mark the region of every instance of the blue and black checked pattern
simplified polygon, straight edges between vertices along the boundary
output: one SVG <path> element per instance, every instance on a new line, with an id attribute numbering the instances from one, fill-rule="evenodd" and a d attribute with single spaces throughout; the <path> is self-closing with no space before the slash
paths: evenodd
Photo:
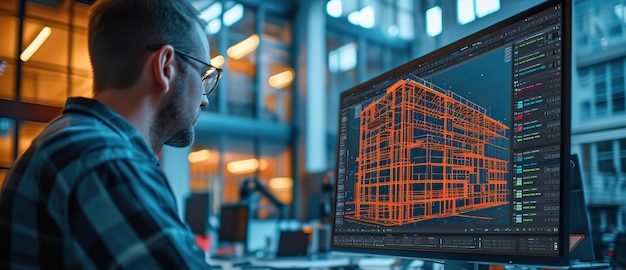
<path id="1" fill-rule="evenodd" d="M 69 98 L 62 115 L 51 122 L 33 142 L 31 146 L 15 163 L 8 174 L 0 195 L 0 268 L 31 269 L 199 269 L 210 268 L 205 262 L 204 252 L 196 247 L 192 234 L 179 217 L 174 196 L 164 174 L 159 167 L 158 159 L 134 127 L 122 117 L 105 105 L 93 99 Z"/>

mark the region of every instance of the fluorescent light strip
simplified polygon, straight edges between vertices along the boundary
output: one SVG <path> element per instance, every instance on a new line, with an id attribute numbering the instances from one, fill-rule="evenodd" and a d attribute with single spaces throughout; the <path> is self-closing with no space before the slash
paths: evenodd
<path id="1" fill-rule="evenodd" d="M 276 178 L 271 178 L 269 181 L 269 187 L 273 189 L 289 189 L 293 187 L 293 179 L 289 177 L 274 177 Z"/>
<path id="2" fill-rule="evenodd" d="M 273 87 L 279 89 L 281 89 L 291 84 L 294 78 L 294 74 L 292 70 L 287 70 L 280 73 L 274 75 L 269 78 L 269 84 Z"/>
<path id="3" fill-rule="evenodd" d="M 222 55 L 218 55 L 216 56 L 210 60 L 210 64 L 216 67 L 221 68 L 224 64 L 225 60 L 223 56 Z"/>
<path id="4" fill-rule="evenodd" d="M 267 168 L 267 162 L 262 159 L 258 160 L 258 159 L 253 158 L 249 159 L 229 162 L 227 165 L 227 171 L 234 174 L 242 174 L 249 173 L 253 172 L 257 170 L 263 170 Z"/>
<path id="5" fill-rule="evenodd" d="M 229 57 L 237 60 L 242 58 L 256 49 L 259 44 L 260 40 L 258 35 L 255 34 L 232 46 L 227 50 L 227 54 Z"/>
<path id="6" fill-rule="evenodd" d="M 20 60 L 24 62 L 27 62 L 42 45 L 47 39 L 50 36 L 51 32 L 51 28 L 49 27 L 44 27 L 39 33 L 37 36 L 28 46 L 22 53 L 20 56 Z"/>
<path id="7" fill-rule="evenodd" d="M 195 163 L 210 159 L 210 151 L 205 149 L 203 150 L 201 150 L 189 153 L 188 157 L 188 161 L 191 163 Z"/>

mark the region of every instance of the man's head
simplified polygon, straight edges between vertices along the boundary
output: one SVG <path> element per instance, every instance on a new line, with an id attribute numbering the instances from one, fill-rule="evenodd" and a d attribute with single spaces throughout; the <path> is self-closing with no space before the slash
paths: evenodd
<path id="1" fill-rule="evenodd" d="M 206 106 L 207 102 L 202 94 L 202 74 L 208 68 L 176 52 L 183 52 L 199 59 L 209 59 L 209 49 L 204 27 L 204 21 L 198 18 L 198 12 L 185 0 L 98 0 L 92 8 L 89 26 L 89 48 L 94 77 L 94 91 L 97 95 L 102 91 L 110 89 L 125 89 L 136 85 L 146 71 L 151 72 L 154 83 L 162 88 L 164 102 L 159 107 L 157 115 L 150 128 L 150 142 L 153 149 L 159 149 L 164 143 L 180 147 L 190 145 L 194 139 L 193 127 L 199 115 L 200 108 Z"/>

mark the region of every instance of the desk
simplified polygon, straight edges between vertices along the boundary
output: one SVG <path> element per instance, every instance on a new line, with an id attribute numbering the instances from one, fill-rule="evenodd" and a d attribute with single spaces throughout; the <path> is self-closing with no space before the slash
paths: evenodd
<path id="1" fill-rule="evenodd" d="M 418 259 L 402 259 L 387 257 L 357 256 L 353 256 L 332 255 L 317 258 L 313 257 L 301 258 L 303 257 L 285 257 L 276 259 L 247 257 L 239 257 L 230 259 L 226 258 L 216 258 L 207 260 L 212 265 L 219 266 L 223 269 L 243 270 L 252 269 L 256 270 L 263 269 L 314 269 L 318 270 L 322 269 L 363 270 L 449 270 L 486 269 L 527 270 L 581 269 L 588 270 L 609 270 L 611 269 L 608 263 L 579 263 L 573 264 L 567 267 L 547 268 L 537 266 L 519 265 L 510 265 L 504 266 L 480 264 L 472 266 L 462 265 L 457 262 L 443 263 L 426 262 Z"/>
<path id="2" fill-rule="evenodd" d="M 222 267 L 222 269 L 329 269 L 334 268 L 355 266 L 355 261 L 348 257 L 291 257 L 269 258 L 239 257 L 237 258 L 212 258 L 208 260 L 209 264 Z"/>

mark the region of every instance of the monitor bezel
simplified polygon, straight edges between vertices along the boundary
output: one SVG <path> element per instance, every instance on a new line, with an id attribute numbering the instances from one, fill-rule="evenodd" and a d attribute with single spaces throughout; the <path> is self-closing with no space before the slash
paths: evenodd
<path id="1" fill-rule="evenodd" d="M 562 11 L 562 49 L 561 84 L 562 88 L 561 99 L 561 146 L 560 195 L 560 208 L 559 239 L 561 248 L 558 256 L 505 255 L 499 254 L 454 253 L 444 250 L 440 251 L 420 251 L 338 246 L 334 245 L 332 239 L 335 235 L 335 219 L 333 218 L 331 234 L 331 249 L 332 253 L 346 254 L 363 253 L 375 255 L 382 255 L 407 258 L 423 259 L 437 261 L 460 261 L 482 263 L 519 264 L 541 266 L 565 266 L 570 264 L 568 247 L 569 243 L 569 229 L 565 221 L 569 220 L 569 214 L 567 210 L 570 204 L 569 193 L 569 173 L 571 105 L 572 40 L 571 36 L 572 26 L 572 5 L 571 0 L 548 0 L 472 34 L 434 51 L 390 70 L 366 82 L 357 85 L 341 93 L 340 104 L 344 103 L 344 97 L 352 94 L 362 89 L 367 89 L 373 86 L 391 78 L 397 78 L 399 74 L 405 74 L 414 70 L 415 66 L 454 51 L 471 41 L 530 17 L 537 13 L 560 4 Z M 337 185 L 339 181 L 335 181 L 334 198 L 337 198 Z M 333 203 L 333 217 L 336 217 L 336 203 Z M 336 163 L 335 179 L 339 176 Z M 337 149 L 336 162 L 339 160 L 339 149 Z M 341 116 L 339 111 L 339 125 L 341 125 Z M 337 147 L 339 144 L 340 136 L 337 136 Z"/>

